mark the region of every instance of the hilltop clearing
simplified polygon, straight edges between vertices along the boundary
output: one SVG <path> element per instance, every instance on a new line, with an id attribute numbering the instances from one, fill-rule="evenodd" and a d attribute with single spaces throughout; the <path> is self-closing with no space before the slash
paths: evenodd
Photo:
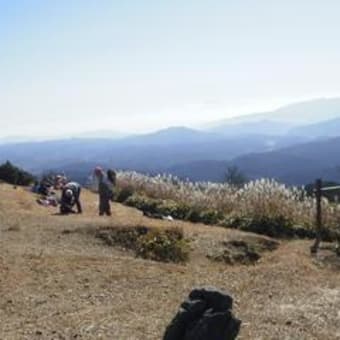
<path id="1" fill-rule="evenodd" d="M 186 222 L 149 219 L 138 210 L 114 203 L 112 217 L 104 218 L 97 217 L 97 196 L 85 190 L 82 195 L 84 214 L 68 216 L 53 215 L 58 211 L 37 205 L 34 195 L 22 188 L 15 189 L 5 184 L 0 185 L 0 339 L 161 339 L 167 325 L 173 317 L 182 301 L 195 286 L 214 286 L 230 292 L 235 300 L 234 312 L 243 322 L 239 339 L 340 339 L 340 321 L 338 309 L 340 302 L 340 272 L 333 266 L 327 266 L 310 257 L 309 248 L 311 241 L 282 241 L 270 251 L 263 252 L 257 263 L 248 265 L 211 260 L 211 252 L 233 240 L 248 242 L 249 238 L 255 238 L 262 244 L 271 244 L 271 239 L 260 236 L 222 228 Z M 165 263 L 137 258 L 134 253 L 121 247 L 111 246 L 95 236 L 95 232 L 102 229 L 139 226 L 165 228 L 181 227 L 191 248 L 189 261 L 185 264 Z"/>

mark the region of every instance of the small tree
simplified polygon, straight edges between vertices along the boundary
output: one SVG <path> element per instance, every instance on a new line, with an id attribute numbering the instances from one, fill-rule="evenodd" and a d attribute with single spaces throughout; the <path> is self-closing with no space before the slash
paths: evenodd
<path id="1" fill-rule="evenodd" d="M 4 181 L 11 184 L 17 185 L 21 185 L 25 186 L 31 184 L 35 179 L 33 175 L 13 165 L 8 161 L 7 162 L 1 165 L 0 166 L 0 180 Z"/>
<path id="2" fill-rule="evenodd" d="M 226 171 L 224 182 L 225 182 L 231 185 L 239 188 L 240 187 L 244 186 L 244 184 L 248 182 L 248 179 L 247 178 L 241 170 L 236 166 L 231 166 L 227 168 L 227 173 Z"/>

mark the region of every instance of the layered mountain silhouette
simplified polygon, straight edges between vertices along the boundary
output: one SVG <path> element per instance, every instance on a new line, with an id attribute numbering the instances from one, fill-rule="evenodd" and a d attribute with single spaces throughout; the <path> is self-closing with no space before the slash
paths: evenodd
<path id="1" fill-rule="evenodd" d="M 158 132 L 154 134 L 128 138 L 114 141 L 109 139 L 72 139 L 53 141 L 23 143 L 4 145 L 0 145 L 0 161 L 9 160 L 32 171 L 39 171 L 49 167 L 60 167 L 67 164 L 82 162 L 110 163 L 116 167 L 156 172 L 165 170 L 178 163 L 209 159 L 216 160 L 229 160 L 241 155 L 253 152 L 259 152 L 272 149 L 274 144 L 279 143 L 279 138 L 274 136 L 264 136 L 258 135 L 234 137 L 221 136 L 191 129 L 175 128 Z"/>
<path id="2" fill-rule="evenodd" d="M 283 122 L 297 126 L 316 123 L 340 117 L 340 98 L 324 98 L 312 100 L 287 105 L 273 111 L 240 116 L 212 123 L 210 127 L 219 127 L 226 125 L 240 123 L 255 122 L 264 121 Z"/>
<path id="3" fill-rule="evenodd" d="M 337 118 L 325 121 L 304 126 L 295 127 L 288 132 L 292 135 L 306 137 L 320 138 L 321 137 L 335 137 L 340 135 L 340 117 Z"/>
<path id="4" fill-rule="evenodd" d="M 0 161 L 9 160 L 16 164 L 36 173 L 52 169 L 62 170 L 83 179 L 88 175 L 96 164 L 151 173 L 166 172 L 194 180 L 223 181 L 225 171 L 230 164 L 235 164 L 250 178 L 271 177 L 290 184 L 305 184 L 319 176 L 334 180 L 339 179 L 340 153 L 340 99 L 324 99 L 290 105 L 272 112 L 245 116 L 216 123 L 204 130 L 196 130 L 183 127 L 174 127 L 147 134 L 128 136 L 96 132 L 86 133 L 75 138 L 66 138 L 36 142 L 6 143 L 0 145 Z"/>
<path id="5" fill-rule="evenodd" d="M 268 178 L 272 178 L 285 183 L 295 185 L 303 185 L 311 182 L 320 177 L 335 181 L 340 181 L 340 137 L 336 138 L 302 144 L 269 152 L 248 154 L 234 159 L 231 161 L 211 161 L 211 160 L 178 164 L 168 169 L 168 172 L 184 178 L 188 178 L 192 180 L 199 181 L 204 180 L 223 181 L 227 168 L 232 165 L 237 166 L 249 179 Z"/>

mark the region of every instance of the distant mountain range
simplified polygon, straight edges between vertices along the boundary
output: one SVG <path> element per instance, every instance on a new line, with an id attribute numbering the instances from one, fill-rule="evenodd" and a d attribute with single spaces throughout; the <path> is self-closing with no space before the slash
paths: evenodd
<path id="1" fill-rule="evenodd" d="M 288 132 L 292 135 L 306 137 L 320 138 L 321 137 L 333 137 L 340 136 L 340 117 L 337 118 L 321 122 L 303 126 L 295 127 Z"/>
<path id="2" fill-rule="evenodd" d="M 240 116 L 215 122 L 210 125 L 219 127 L 224 124 L 233 124 L 247 122 L 256 122 L 266 120 L 278 122 L 284 122 L 290 124 L 296 125 L 296 126 L 316 123 L 340 117 L 340 98 L 324 98 L 322 99 L 316 99 L 287 105 L 273 111 L 269 112 L 258 113 Z"/>
<path id="3" fill-rule="evenodd" d="M 215 160 L 228 160 L 244 154 L 271 150 L 276 143 L 282 143 L 278 137 L 256 135 L 252 136 L 243 136 L 231 138 L 194 130 L 179 128 L 172 128 L 153 134 L 127 138 L 115 141 L 108 139 L 71 139 L 56 141 L 35 142 L 3 145 L 0 146 L 0 161 L 9 160 L 34 172 L 40 171 L 46 168 L 57 167 L 72 163 L 86 162 L 109 163 L 118 168 L 135 169 L 141 171 L 148 171 L 152 172 L 163 171 L 176 164 L 181 163 L 208 159 Z M 288 140 L 284 144 L 290 145 Z"/>
<path id="4" fill-rule="evenodd" d="M 219 122 L 203 131 L 180 127 L 174 127 L 147 134 L 128 136 L 108 131 L 89 132 L 79 135 L 75 138 L 64 138 L 59 140 L 35 141 L 17 143 L 13 142 L 0 145 L 0 161 L 9 160 L 16 164 L 36 173 L 49 169 L 63 170 L 73 176 L 82 180 L 88 175 L 96 164 L 151 173 L 168 172 L 195 180 L 222 181 L 227 167 L 231 164 L 236 164 L 249 178 L 270 177 L 292 184 L 304 184 L 320 176 L 334 180 L 339 178 L 337 168 L 340 164 L 340 99 L 323 99 L 315 101 L 291 105 L 269 113 L 251 115 Z"/>
<path id="5" fill-rule="evenodd" d="M 301 185 L 309 183 L 320 177 L 326 179 L 336 181 L 340 181 L 340 137 L 336 138 L 316 141 L 262 153 L 255 153 L 242 156 L 236 158 L 231 161 L 210 161 L 212 160 L 185 163 L 174 166 L 167 171 L 183 178 L 189 178 L 196 181 L 207 180 L 218 181 L 222 181 L 225 175 L 227 168 L 232 165 L 237 166 L 249 179 L 268 178 L 272 178 L 284 183 L 295 185 Z"/>
<path id="6" fill-rule="evenodd" d="M 225 122 L 217 126 L 213 127 L 210 131 L 216 133 L 224 135 L 232 136 L 247 135 L 251 134 L 266 135 L 284 135 L 288 133 L 295 125 L 291 123 L 283 122 L 268 120 L 250 121 L 235 122 L 233 121 Z"/>
<path id="7" fill-rule="evenodd" d="M 251 178 L 267 177 L 274 178 L 285 183 L 292 184 L 305 184 L 314 180 L 319 177 L 336 181 L 340 181 L 340 137 L 330 139 L 311 142 L 277 150 L 270 152 L 241 156 L 231 162 L 236 165 Z"/>
<path id="8" fill-rule="evenodd" d="M 284 135 L 286 134 L 300 136 L 299 132 L 299 128 L 311 125 L 318 126 L 318 124 L 327 121 L 332 121 L 340 118 L 340 98 L 333 98 L 329 99 L 320 99 L 304 102 L 288 105 L 271 112 L 261 113 L 242 116 L 215 122 L 208 127 L 210 131 L 228 135 L 247 134 L 251 133 L 277 135 Z M 306 133 L 304 137 L 314 137 Z"/>
<path id="9" fill-rule="evenodd" d="M 71 139 L 110 139 L 114 140 L 123 138 L 129 136 L 125 133 L 108 130 L 93 130 L 95 131 L 90 131 L 79 133 L 75 133 L 65 134 L 53 136 L 24 136 L 26 135 L 18 136 L 9 136 L 0 138 L 0 145 L 7 144 L 27 143 L 34 142 L 41 142 L 58 140 Z"/>

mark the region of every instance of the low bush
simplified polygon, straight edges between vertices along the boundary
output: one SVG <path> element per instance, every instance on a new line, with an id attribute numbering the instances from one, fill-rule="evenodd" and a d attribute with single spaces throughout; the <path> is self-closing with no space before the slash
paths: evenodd
<path id="1" fill-rule="evenodd" d="M 139 237 L 147 233 L 148 232 L 148 228 L 140 226 L 136 227 L 132 227 L 108 228 L 98 230 L 96 234 L 97 237 L 103 239 L 108 245 L 113 246 L 121 246 L 128 249 L 136 249 L 136 243 Z"/>
<path id="2" fill-rule="evenodd" d="M 186 220 L 208 224 L 217 224 L 277 237 L 292 237 L 311 238 L 315 236 L 315 221 L 316 201 L 313 193 L 297 187 L 289 187 L 270 179 L 263 179 L 249 182 L 240 188 L 224 183 L 198 182 L 182 181 L 175 177 L 166 175 L 159 175 L 153 177 L 132 172 L 119 172 L 117 179 L 117 188 L 123 188 L 129 186 L 134 189 L 134 194 L 126 200 L 128 204 L 146 212 L 150 212 L 149 216 L 158 215 L 158 219 L 161 215 L 170 215 L 177 219 Z M 332 239 L 336 233 L 340 233 L 340 204 L 332 203 L 325 196 L 322 203 L 323 215 L 323 221 L 325 228 L 323 235 L 323 239 Z"/>
<path id="3" fill-rule="evenodd" d="M 128 186 L 121 189 L 116 192 L 115 196 L 115 200 L 120 203 L 123 203 L 134 194 L 134 190 L 133 187 L 129 186 Z"/>
<path id="4" fill-rule="evenodd" d="M 157 207 L 158 212 L 165 216 L 171 215 L 174 218 L 182 220 L 187 220 L 190 212 L 190 208 L 189 206 L 182 203 L 178 203 L 174 201 L 170 200 L 162 200 Z"/>
<path id="5" fill-rule="evenodd" d="M 182 262 L 187 262 L 189 255 L 189 249 L 187 241 L 183 237 L 183 232 L 178 229 L 170 229 L 164 230 L 158 229 L 154 229 L 139 238 L 137 242 L 136 253 L 140 257 L 157 261 L 169 262 L 173 262 L 177 263 Z"/>
<path id="6" fill-rule="evenodd" d="M 231 265 L 236 264 L 253 264 L 257 262 L 262 256 L 252 246 L 245 242 L 241 241 L 233 240 L 225 243 L 225 249 L 221 253 L 213 255 L 209 255 L 208 258 L 214 261 L 220 262 L 224 262 Z"/>
<path id="7" fill-rule="evenodd" d="M 200 212 L 199 217 L 199 222 L 207 224 L 218 224 L 222 219 L 223 221 L 224 215 L 220 211 L 214 210 L 204 210 Z"/>
<path id="8" fill-rule="evenodd" d="M 216 210 L 206 210 L 200 211 L 196 210 L 192 210 L 190 214 L 187 219 L 192 222 L 198 222 L 210 225 L 218 224 L 224 217 L 224 215 Z"/>
<path id="9" fill-rule="evenodd" d="M 165 216 L 169 215 L 176 219 L 185 220 L 195 223 L 216 224 L 223 220 L 224 216 L 222 213 L 216 210 L 199 210 L 195 208 L 191 208 L 187 205 L 182 203 L 177 203 L 171 200 L 164 200 L 148 198 L 148 197 L 135 194 L 127 199 L 125 202 L 126 205 L 131 206 L 143 211 L 144 213 L 161 215 Z"/>
<path id="10" fill-rule="evenodd" d="M 249 237 L 244 237 L 241 239 L 236 239 L 228 241 L 224 241 L 214 247 L 211 253 L 206 256 L 213 261 L 224 262 L 230 264 L 234 264 L 238 263 L 245 264 L 255 264 L 261 257 L 264 252 L 276 250 L 279 246 L 279 242 L 259 236 L 253 236 Z"/>
<path id="11" fill-rule="evenodd" d="M 225 219 L 223 223 L 220 224 L 224 226 L 237 229 L 278 238 L 290 238 L 294 237 L 305 238 L 312 238 L 316 235 L 313 230 L 307 227 L 302 226 L 294 225 L 294 223 L 283 216 L 272 217 L 262 216 L 252 217 L 254 218 L 237 217 Z"/>
<path id="12" fill-rule="evenodd" d="M 121 246 L 127 249 L 131 249 L 135 252 L 136 256 L 156 261 L 182 263 L 188 261 L 189 255 L 189 244 L 184 238 L 183 230 L 175 227 L 166 229 L 156 228 L 152 228 L 141 226 L 136 227 L 106 228 L 97 231 L 96 236 L 97 237 L 105 241 L 109 246 Z"/>
<path id="13" fill-rule="evenodd" d="M 159 212 L 158 211 L 157 206 L 161 205 L 161 200 L 151 199 L 145 196 L 138 195 L 134 195 L 130 197 L 125 201 L 125 204 L 129 206 L 134 207 L 144 212 L 155 213 Z"/>

